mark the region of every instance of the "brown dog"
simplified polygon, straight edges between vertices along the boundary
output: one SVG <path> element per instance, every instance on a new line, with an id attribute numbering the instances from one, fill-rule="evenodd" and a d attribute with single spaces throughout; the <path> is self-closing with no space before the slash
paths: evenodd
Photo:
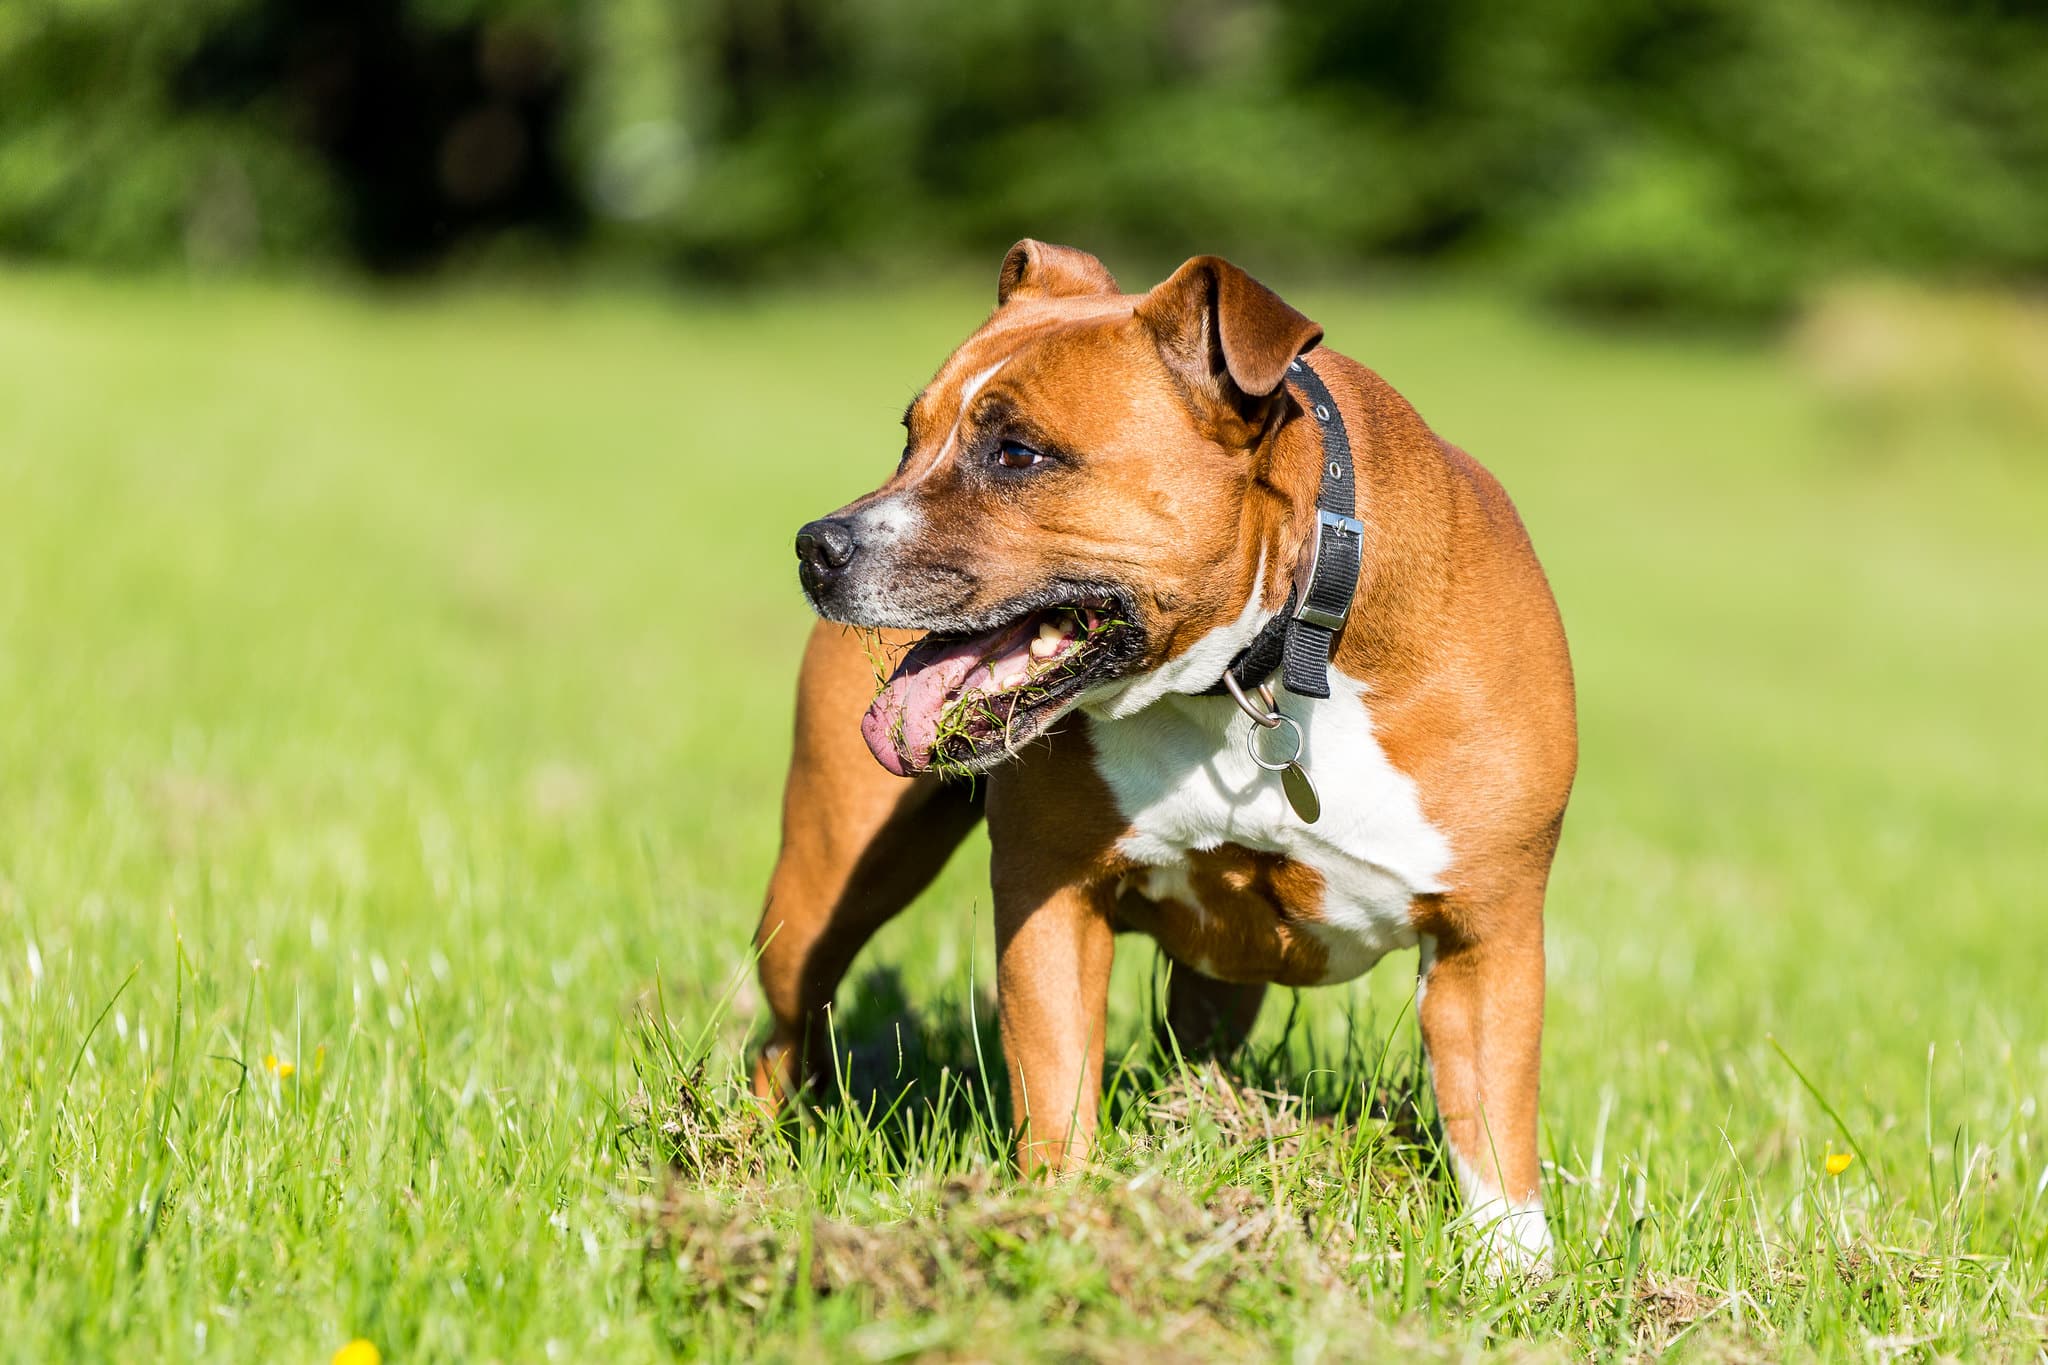
<path id="1" fill-rule="evenodd" d="M 1328 699 L 1280 692 L 1279 721 L 1248 746 L 1259 702 L 1211 694 L 1228 667 L 1290 600 L 1316 528 L 1324 478 L 1349 473 L 1332 457 L 1322 426 L 1299 395 L 1298 359 L 1322 329 L 1221 259 L 1197 258 L 1142 295 L 1122 294 L 1093 256 L 1027 240 L 1007 254 L 999 277 L 998 307 L 921 392 L 904 419 L 910 436 L 897 472 L 879 490 L 806 527 L 797 538 L 814 630 L 800 683 L 782 844 L 757 942 L 773 1029 L 755 1067 L 755 1089 L 777 1103 L 827 1064 L 821 1018 L 858 948 L 918 893 L 985 810 L 991 838 L 1000 1020 L 1024 1169 L 1076 1164 L 1088 1151 L 1096 1123 L 1114 934 L 1137 929 L 1176 962 L 1168 1016 L 1181 1038 L 1231 1045 L 1249 1028 L 1267 985 L 1344 982 L 1391 950 L 1420 944 L 1420 1019 L 1447 1147 L 1474 1225 L 1492 1229 L 1490 1245 L 1529 1265 L 1547 1259 L 1539 1185 L 1537 1107 L 1545 886 L 1576 765 L 1573 682 L 1557 608 L 1522 525 L 1499 484 L 1465 453 L 1441 440 L 1382 378 L 1326 350 L 1304 357 L 1331 395 L 1354 452 L 1363 571 L 1328 665 Z M 879 697 L 859 634 L 844 626 L 879 628 L 893 647 L 912 645 Z M 1277 772 L 1296 733 L 1320 818 L 1304 819 Z"/>

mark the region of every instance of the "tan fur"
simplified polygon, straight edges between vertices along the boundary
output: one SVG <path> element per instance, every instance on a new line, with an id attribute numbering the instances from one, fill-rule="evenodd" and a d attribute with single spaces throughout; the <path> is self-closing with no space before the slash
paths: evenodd
<path id="1" fill-rule="evenodd" d="M 920 514 L 911 556 L 954 607 L 981 609 L 1080 562 L 1108 565 L 1132 590 L 1150 631 L 1147 670 L 1175 657 L 1257 596 L 1277 607 L 1311 522 L 1322 456 L 1318 437 L 1276 375 L 1317 329 L 1228 264 L 1201 257 L 1148 296 L 1121 295 L 1092 256 L 1027 242 L 1006 260 L 998 312 L 955 353 L 912 409 L 906 466 L 868 500 L 898 497 Z M 1355 447 L 1367 566 L 1335 664 L 1368 687 L 1374 735 L 1455 852 L 1444 893 L 1416 897 L 1409 914 L 1434 951 L 1420 1015 L 1448 1140 L 1461 1161 L 1514 1201 L 1537 1194 L 1536 1102 L 1543 992 L 1542 895 L 1577 761 L 1572 682 L 1560 619 L 1527 537 L 1504 491 L 1474 460 L 1442 441 L 1379 375 L 1325 349 L 1311 360 L 1336 397 Z M 1022 756 L 987 777 L 1002 1027 L 1023 1168 L 1064 1167 L 1084 1157 L 1095 1129 L 1112 934 L 1146 931 L 1177 961 L 1237 985 L 1177 988 L 1176 1014 L 1241 1038 L 1263 984 L 1321 980 L 1323 948 L 1300 928 L 1321 912 L 1321 875 L 1280 856 L 1229 846 L 1192 856 L 1185 879 L 1202 913 L 1117 852 L 1127 827 L 1091 761 L 1089 720 L 1073 712 Z M 856 730 L 873 688 L 869 668 L 843 626 L 820 624 L 806 654 L 779 859 L 762 928 L 761 976 L 773 1024 L 754 1084 L 773 1100 L 822 1069 L 817 1022 L 858 946 L 925 884 L 977 815 L 960 789 L 890 777 L 869 756 Z M 994 496 L 951 467 L 945 443 L 963 448 L 980 411 L 1022 407 L 1035 428 L 1088 457 L 1085 473 L 1026 496 Z M 961 385 L 1002 362 L 963 415 Z M 1264 580 L 1254 582 L 1258 545 L 1272 546 Z"/>

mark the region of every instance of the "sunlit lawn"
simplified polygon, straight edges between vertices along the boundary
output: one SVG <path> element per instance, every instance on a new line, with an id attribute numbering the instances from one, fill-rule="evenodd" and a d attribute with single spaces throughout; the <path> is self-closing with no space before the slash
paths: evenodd
<path id="1" fill-rule="evenodd" d="M 1408 954 L 1351 988 L 1275 997 L 1246 1070 L 1266 1094 L 1237 1095 L 1145 1052 L 1153 952 L 1124 944 L 1111 1042 L 1125 1067 L 1099 1175 L 1059 1190 L 1016 1189 L 1002 1172 L 987 903 L 979 843 L 873 950 L 843 1012 L 850 1090 L 785 1138 L 758 1128 L 732 1086 L 755 1015 L 746 951 L 774 844 L 795 654 L 807 624 L 787 546 L 794 526 L 874 484 L 894 462 L 902 403 L 987 307 L 993 282 L 713 304 L 650 294 L 383 300 L 308 291 L 0 275 L 0 1352 L 12 1358 L 311 1360 L 364 1336 L 390 1361 L 868 1356 L 1180 1358 L 1469 1351 L 1504 1338 L 1559 1352 L 2040 1354 L 2048 1274 L 2048 437 L 2018 414 L 1835 396 L 1764 344 L 1582 334 L 1463 296 L 1298 291 L 1335 346 L 1374 364 L 1516 495 L 1560 595 L 1578 666 L 1585 755 L 1550 899 L 1551 994 L 1543 1108 L 1561 1272 L 1548 1286 L 1492 1285 L 1469 1270 L 1416 1112 Z"/>

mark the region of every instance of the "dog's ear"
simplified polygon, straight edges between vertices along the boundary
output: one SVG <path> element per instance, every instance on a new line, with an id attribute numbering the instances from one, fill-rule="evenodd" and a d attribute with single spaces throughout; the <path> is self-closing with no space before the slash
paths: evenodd
<path id="1" fill-rule="evenodd" d="M 1120 293 L 1112 273 L 1093 255 L 1074 248 L 1025 239 L 1015 244 L 1005 256 L 999 275 L 998 307 L 1014 298 L 1057 297 Z"/>
<path id="2" fill-rule="evenodd" d="M 1237 416 L 1255 430 L 1263 427 L 1283 386 L 1289 363 L 1321 341 L 1322 329 L 1244 271 L 1219 257 L 1192 258 L 1136 304 L 1136 318 L 1150 331 L 1167 366 L 1198 403 Z"/>

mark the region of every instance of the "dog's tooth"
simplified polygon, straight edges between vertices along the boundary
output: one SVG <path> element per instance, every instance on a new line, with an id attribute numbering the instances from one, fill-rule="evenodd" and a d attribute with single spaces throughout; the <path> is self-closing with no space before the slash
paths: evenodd
<path id="1" fill-rule="evenodd" d="M 1034 659 L 1048 659 L 1058 651 L 1065 637 L 1055 632 L 1050 635 L 1045 633 L 1050 627 L 1042 627 L 1039 636 L 1032 640 L 1028 650 Z"/>

